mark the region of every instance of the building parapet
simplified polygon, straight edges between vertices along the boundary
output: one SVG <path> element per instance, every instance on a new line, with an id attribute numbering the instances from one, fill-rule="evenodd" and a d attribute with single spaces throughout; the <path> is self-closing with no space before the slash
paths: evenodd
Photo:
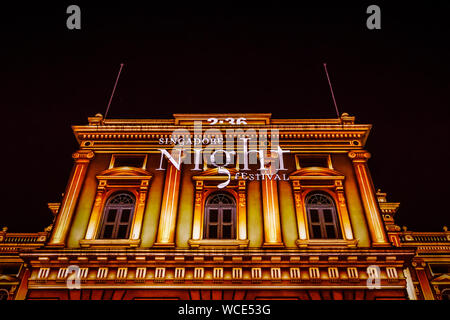
<path id="1" fill-rule="evenodd" d="M 44 245 L 47 239 L 49 233 L 47 231 L 35 233 L 7 233 L 7 227 L 4 227 L 0 233 L 0 252 L 17 252 L 23 249 L 28 249 L 40 247 Z"/>

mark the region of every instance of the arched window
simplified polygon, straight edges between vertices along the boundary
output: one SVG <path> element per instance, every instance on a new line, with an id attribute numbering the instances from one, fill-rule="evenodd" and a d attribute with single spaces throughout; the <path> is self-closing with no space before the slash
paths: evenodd
<path id="1" fill-rule="evenodd" d="M 230 194 L 223 192 L 218 193 L 214 193 L 207 198 L 205 209 L 204 239 L 235 239 L 236 230 L 236 204 L 234 198 Z"/>
<path id="2" fill-rule="evenodd" d="M 447 289 L 442 290 L 441 294 L 442 300 L 450 300 L 450 288 L 445 288 Z"/>
<path id="3" fill-rule="evenodd" d="M 341 237 L 341 234 L 335 205 L 331 196 L 323 192 L 313 192 L 308 195 L 306 199 L 306 209 L 308 217 L 310 236 L 311 239 L 337 239 Z"/>
<path id="4" fill-rule="evenodd" d="M 8 300 L 9 295 L 9 291 L 5 289 L 0 289 L 0 300 Z"/>
<path id="5" fill-rule="evenodd" d="M 99 238 L 102 239 L 127 239 L 128 237 L 135 206 L 135 197 L 129 193 L 122 192 L 113 194 L 108 200 L 105 206 L 103 217 L 102 225 Z"/>

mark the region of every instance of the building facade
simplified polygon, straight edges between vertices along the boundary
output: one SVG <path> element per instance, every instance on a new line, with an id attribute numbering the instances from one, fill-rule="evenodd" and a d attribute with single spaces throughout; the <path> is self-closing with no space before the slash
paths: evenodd
<path id="1" fill-rule="evenodd" d="M 34 234 L 8 233 L 7 228 L 0 232 L 0 296 L 4 299 L 117 299 L 121 300 L 142 299 L 336 299 L 448 299 L 450 284 L 450 232 L 420 233 L 400 229 L 393 220 L 399 204 L 387 202 L 386 194 L 375 191 L 367 163 L 370 153 L 363 149 L 372 126 L 355 123 L 355 118 L 344 113 L 339 119 L 273 119 L 270 114 L 175 114 L 173 119 L 136 120 L 104 119 L 100 114 L 90 118 L 88 125 L 72 126 L 80 149 L 73 154 L 74 165 L 61 203 L 49 203 L 54 218 L 53 223 L 43 232 Z"/>

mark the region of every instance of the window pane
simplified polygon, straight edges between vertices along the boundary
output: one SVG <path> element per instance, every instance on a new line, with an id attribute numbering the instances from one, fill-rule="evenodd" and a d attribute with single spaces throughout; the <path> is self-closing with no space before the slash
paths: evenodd
<path id="1" fill-rule="evenodd" d="M 314 238 L 318 239 L 322 238 L 321 232 L 320 225 L 313 225 L 312 228 L 312 238 Z"/>
<path id="2" fill-rule="evenodd" d="M 230 225 L 225 225 L 227 226 L 223 226 L 222 233 L 222 238 L 225 239 L 231 239 L 232 237 L 232 228 L 231 230 L 232 226 Z"/>
<path id="3" fill-rule="evenodd" d="M 217 239 L 217 226 L 215 225 L 210 225 L 209 228 L 209 238 L 213 239 Z"/>
<path id="4" fill-rule="evenodd" d="M 126 204 L 134 204 L 134 196 L 133 198 L 130 194 L 122 193 L 115 196 L 110 200 L 110 204 L 115 204 L 119 205 Z"/>
<path id="5" fill-rule="evenodd" d="M 450 290 L 448 289 L 446 289 L 442 291 L 442 300 L 450 300 Z"/>
<path id="6" fill-rule="evenodd" d="M 128 225 L 120 225 L 118 229 L 117 238 L 118 239 L 124 239 L 128 237 L 127 233 Z"/>
<path id="7" fill-rule="evenodd" d="M 209 212 L 209 222 L 216 223 L 218 222 L 218 210 L 214 209 L 211 209 Z"/>
<path id="8" fill-rule="evenodd" d="M 231 223 L 232 219 L 232 210 L 230 209 L 224 209 L 223 212 L 223 216 L 222 221 L 226 223 Z"/>
<path id="9" fill-rule="evenodd" d="M 333 223 L 333 219 L 332 212 L 330 209 L 324 209 L 323 211 L 324 221 L 327 222 Z"/>
<path id="10" fill-rule="evenodd" d="M 310 216 L 311 222 L 319 222 L 318 210 L 312 209 L 308 212 L 310 212 Z"/>
<path id="11" fill-rule="evenodd" d="M 113 230 L 114 226 L 112 225 L 106 225 L 104 230 L 103 237 L 101 238 L 106 239 L 111 239 L 112 237 Z"/>
<path id="12" fill-rule="evenodd" d="M 107 222 L 115 222 L 117 211 L 116 209 L 110 209 L 108 212 L 107 218 Z"/>
<path id="13" fill-rule="evenodd" d="M 131 210 L 129 209 L 123 209 L 122 212 L 120 222 L 124 223 L 128 223 L 129 221 L 130 216 L 131 212 Z"/>
<path id="14" fill-rule="evenodd" d="M 435 274 L 439 274 L 450 273 L 450 265 L 440 264 L 430 264 L 431 271 Z M 450 293 L 450 290 L 449 291 Z"/>
<path id="15" fill-rule="evenodd" d="M 115 156 L 114 167 L 124 167 L 122 166 L 131 167 L 136 167 L 140 168 L 142 167 L 144 162 L 145 156 Z"/>
<path id="16" fill-rule="evenodd" d="M 310 167 L 323 167 L 328 168 L 328 157 L 326 156 L 300 156 L 299 159 L 300 166 L 301 168 Z"/>
<path id="17" fill-rule="evenodd" d="M 326 228 L 327 238 L 330 238 L 335 239 L 336 237 L 335 229 L 334 226 L 327 225 Z"/>

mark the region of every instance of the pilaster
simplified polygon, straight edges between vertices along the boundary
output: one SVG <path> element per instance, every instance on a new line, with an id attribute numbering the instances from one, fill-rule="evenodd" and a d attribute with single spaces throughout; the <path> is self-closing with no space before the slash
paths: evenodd
<path id="1" fill-rule="evenodd" d="M 157 239 L 156 243 L 153 245 L 156 247 L 174 247 L 174 239 L 179 193 L 181 172 L 169 161 L 166 176 L 159 224 Z"/>
<path id="2" fill-rule="evenodd" d="M 75 164 L 67 187 L 64 196 L 60 210 L 55 222 L 52 235 L 48 244 L 48 246 L 52 246 L 63 247 L 65 244 L 65 240 L 69 229 L 73 214 L 86 174 L 90 162 L 94 157 L 94 153 L 89 150 L 79 150 L 72 155 L 75 161 Z"/>
<path id="3" fill-rule="evenodd" d="M 375 192 L 368 168 L 367 161 L 371 156 L 369 152 L 362 150 L 348 152 L 348 155 L 352 161 L 359 186 L 363 205 L 372 241 L 372 246 L 391 246 L 385 233 L 384 226 L 379 209 Z"/>

